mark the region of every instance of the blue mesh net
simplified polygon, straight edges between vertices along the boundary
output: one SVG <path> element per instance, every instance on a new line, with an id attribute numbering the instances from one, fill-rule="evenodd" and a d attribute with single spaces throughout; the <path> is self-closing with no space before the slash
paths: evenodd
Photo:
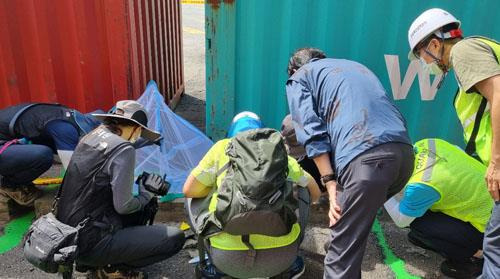
<path id="1" fill-rule="evenodd" d="M 160 200 L 165 201 L 182 196 L 182 187 L 191 170 L 196 166 L 208 150 L 214 143 L 199 130 L 188 122 L 176 114 L 165 104 L 163 96 L 159 92 L 157 85 L 154 81 L 150 81 L 141 97 L 137 101 L 145 107 L 148 115 L 148 127 L 160 132 L 163 138 L 160 146 L 154 145 L 141 148 L 136 151 L 136 162 L 135 175 L 138 176 L 144 171 L 155 173 L 162 175 L 166 175 L 167 180 L 172 185 L 168 195 Z M 137 185 L 133 191 L 137 192 Z"/>

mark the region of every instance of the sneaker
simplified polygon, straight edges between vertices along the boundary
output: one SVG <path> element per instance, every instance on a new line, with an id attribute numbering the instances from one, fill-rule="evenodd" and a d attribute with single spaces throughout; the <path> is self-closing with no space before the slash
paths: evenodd
<path id="1" fill-rule="evenodd" d="M 196 278 L 211 279 L 221 279 L 225 277 L 226 275 L 220 271 L 212 264 L 208 262 L 202 265 L 198 263 L 195 268 L 195 270 Z"/>
<path id="2" fill-rule="evenodd" d="M 97 269 L 99 270 L 91 271 L 92 277 L 90 278 L 103 279 L 143 279 L 148 277 L 145 273 L 139 271 L 129 270 L 117 270 L 110 272 L 105 269 Z"/>
<path id="3" fill-rule="evenodd" d="M 297 256 L 297 257 L 293 264 L 284 272 L 277 276 L 271 278 L 273 278 L 273 279 L 277 278 L 284 279 L 295 279 L 300 278 L 305 271 L 305 266 L 303 258 L 299 256 Z"/>
<path id="4" fill-rule="evenodd" d="M 30 207 L 34 205 L 34 201 L 43 195 L 43 191 L 42 191 L 37 188 L 32 184 L 27 184 L 29 185 L 25 185 L 13 187 L 0 186 L 0 193 L 12 199 L 18 204 L 22 206 L 26 206 Z"/>
<path id="5" fill-rule="evenodd" d="M 484 261 L 485 260 L 481 259 L 472 257 L 469 261 L 464 263 L 462 262 L 456 262 L 448 259 L 448 260 L 443 261 L 440 268 L 442 273 L 447 276 L 453 278 L 463 279 L 476 278 L 481 275 Z"/>
<path id="6" fill-rule="evenodd" d="M 2 234 L 5 223 L 7 223 L 10 219 L 9 205 L 8 203 L 10 199 L 10 198 L 3 194 L 0 194 L 0 234 Z"/>
<path id="7" fill-rule="evenodd" d="M 75 271 L 80 273 L 84 273 L 95 270 L 95 268 L 90 266 L 84 265 L 79 263 L 75 263 Z"/>

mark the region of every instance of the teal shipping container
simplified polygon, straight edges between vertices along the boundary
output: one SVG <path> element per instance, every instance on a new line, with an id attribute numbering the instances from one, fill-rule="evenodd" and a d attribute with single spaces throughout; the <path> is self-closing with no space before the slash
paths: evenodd
<path id="1" fill-rule="evenodd" d="M 469 1 L 465 0 L 425 0 L 358 0 L 352 1 L 330 0 L 211 0 L 206 5 L 206 29 L 207 118 L 206 133 L 215 140 L 224 137 L 233 116 L 240 111 L 251 110 L 259 114 L 267 126 L 279 129 L 282 118 L 289 112 L 284 89 L 287 78 L 286 69 L 289 58 L 295 49 L 306 46 L 317 47 L 325 51 L 329 57 L 342 58 L 358 61 L 374 71 L 386 89 L 387 93 L 404 115 L 413 141 L 428 137 L 442 138 L 463 146 L 462 131 L 453 107 L 453 100 L 458 86 L 453 73 L 449 74 L 440 90 L 436 91 L 437 82 L 422 70 L 418 61 L 409 64 L 407 57 L 408 50 L 407 31 L 412 21 L 426 9 L 437 7 L 447 10 L 460 20 L 465 36 L 480 35 L 500 40 L 500 26 L 498 16 L 500 1 L 496 0 Z"/>

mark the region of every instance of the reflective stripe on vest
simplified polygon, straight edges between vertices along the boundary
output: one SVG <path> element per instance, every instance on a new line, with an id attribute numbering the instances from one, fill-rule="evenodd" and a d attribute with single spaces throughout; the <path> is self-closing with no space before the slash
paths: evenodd
<path id="1" fill-rule="evenodd" d="M 464 133 L 464 138 L 467 143 L 470 141 L 474 128 L 475 121 L 483 96 L 476 92 L 471 93 L 467 93 L 463 90 L 459 88 L 454 104 L 458 117 L 462 125 Z M 488 103 L 481 117 L 477 134 L 472 144 L 475 144 L 475 152 L 484 164 L 488 165 L 491 158 L 491 149 L 492 135 L 490 113 L 490 107 Z M 498 57 L 500 57 L 500 44 L 493 40 L 481 37 L 476 38 L 488 45 L 492 50 L 498 62 Z"/>
<path id="2" fill-rule="evenodd" d="M 287 246 L 291 244 L 297 240 L 300 234 L 300 227 L 298 223 L 295 223 L 292 227 L 292 229 L 290 233 L 284 236 L 277 237 L 273 237 L 261 235 L 254 234 L 250 236 L 250 242 L 255 250 L 265 249 L 269 249 Z M 223 233 L 210 237 L 210 243 L 212 247 L 224 250 L 248 250 L 248 247 L 241 241 L 241 236 L 235 235 L 231 235 L 226 233 Z"/>
<path id="3" fill-rule="evenodd" d="M 415 159 L 415 166 L 413 174 L 408 183 L 409 184 L 417 183 L 424 184 L 436 190 L 440 195 L 441 199 L 431 206 L 430 211 L 439 212 L 472 224 L 479 231 L 484 232 L 487 223 L 491 215 L 491 211 L 493 207 L 493 201 L 488 193 L 484 177 L 486 171 L 486 167 L 478 161 L 466 154 L 459 148 L 443 140 L 437 139 L 425 139 L 415 143 L 416 154 Z"/>

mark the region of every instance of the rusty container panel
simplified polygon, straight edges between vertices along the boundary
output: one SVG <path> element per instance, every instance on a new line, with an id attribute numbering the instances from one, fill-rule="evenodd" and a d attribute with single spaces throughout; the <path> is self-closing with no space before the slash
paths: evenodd
<path id="1" fill-rule="evenodd" d="M 85 112 L 97 109 L 108 109 L 119 99 L 134 99 L 139 96 L 149 80 L 156 80 L 163 95 L 171 107 L 175 106 L 184 90 L 184 84 L 182 58 L 181 11 L 180 0 L 97 0 L 93 1 L 77 0 L 26 0 L 20 1 L 0 0 L 0 108 L 22 102 L 58 102 Z"/>

